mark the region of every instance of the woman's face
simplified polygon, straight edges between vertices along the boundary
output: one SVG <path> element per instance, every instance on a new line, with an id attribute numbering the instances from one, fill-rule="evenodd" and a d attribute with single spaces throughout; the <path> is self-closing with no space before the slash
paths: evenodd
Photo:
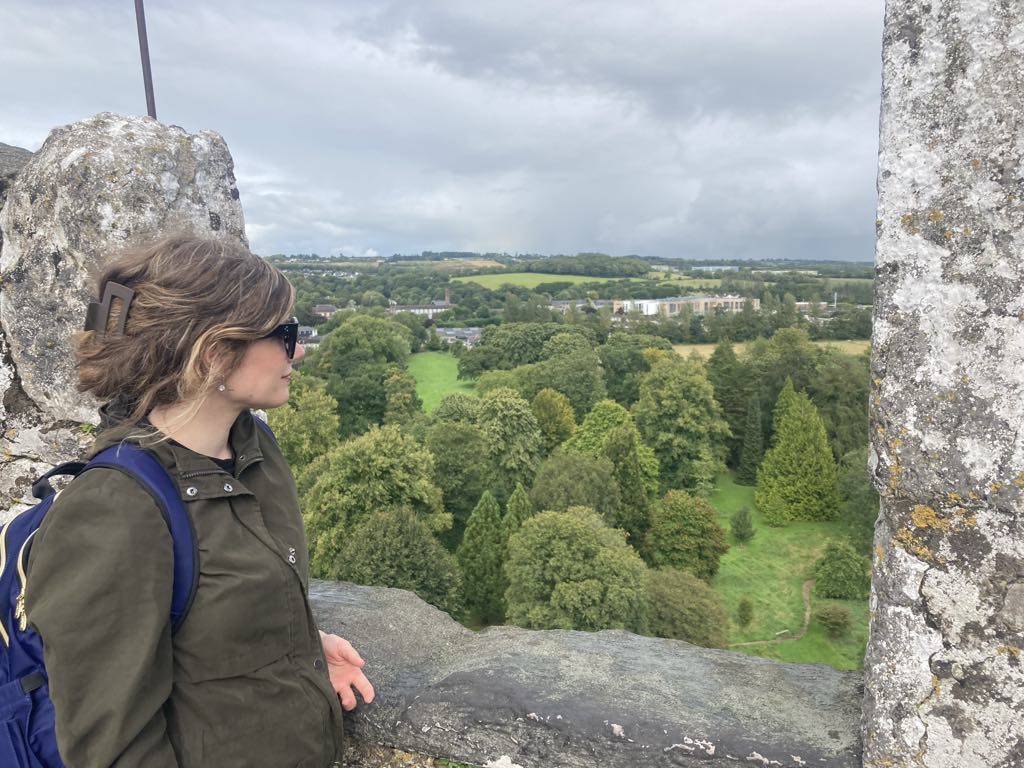
<path id="1" fill-rule="evenodd" d="M 281 406 L 287 402 L 292 371 L 292 363 L 301 360 L 305 354 L 301 343 L 296 345 L 294 359 L 288 359 L 284 341 L 280 338 L 265 338 L 250 343 L 239 364 L 225 380 L 226 390 L 221 394 L 234 404 L 247 408 L 267 409 Z"/>

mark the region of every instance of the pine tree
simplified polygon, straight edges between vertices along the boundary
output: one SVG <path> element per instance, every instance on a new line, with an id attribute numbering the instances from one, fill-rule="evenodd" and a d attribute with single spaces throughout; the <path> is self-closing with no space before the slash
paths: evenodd
<path id="1" fill-rule="evenodd" d="M 759 393 L 755 392 L 748 401 L 743 444 L 740 455 L 739 463 L 735 477 L 737 484 L 751 486 L 756 483 L 757 471 L 763 458 L 763 441 L 762 422 Z"/>
<path id="2" fill-rule="evenodd" d="M 500 623 L 504 615 L 503 596 L 506 587 L 503 575 L 503 566 L 505 543 L 499 505 L 490 491 L 485 491 L 469 518 L 462 541 L 455 555 L 459 563 L 463 576 L 465 606 L 471 620 L 485 624 Z"/>
<path id="3" fill-rule="evenodd" d="M 827 438 L 825 427 L 815 407 L 808 397 L 802 393 L 794 393 L 791 402 L 784 404 L 782 394 L 775 413 L 781 412 L 773 446 L 766 455 L 758 474 L 755 495 L 755 503 L 770 525 L 779 526 L 794 520 L 831 520 L 839 514 L 839 500 L 837 486 L 837 469 Z"/>

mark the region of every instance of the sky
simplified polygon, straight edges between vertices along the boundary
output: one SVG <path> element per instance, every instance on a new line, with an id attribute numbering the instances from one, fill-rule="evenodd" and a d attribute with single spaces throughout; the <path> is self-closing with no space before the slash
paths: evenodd
<path id="1" fill-rule="evenodd" d="M 145 0 L 158 118 L 192 132 L 209 128 L 223 135 L 232 153 L 250 241 L 255 253 L 373 256 L 433 250 L 548 254 L 585 252 L 698 259 L 753 258 L 869 260 L 873 259 L 883 0 L 289 0 Z M 0 7 L 0 142 L 37 150 L 51 129 L 105 111 L 146 114 L 133 0 L 4 0 Z"/>

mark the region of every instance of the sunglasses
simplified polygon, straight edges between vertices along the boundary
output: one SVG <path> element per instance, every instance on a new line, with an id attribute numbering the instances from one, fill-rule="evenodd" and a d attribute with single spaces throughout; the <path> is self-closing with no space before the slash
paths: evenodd
<path id="1" fill-rule="evenodd" d="M 283 340 L 287 354 L 289 359 L 293 359 L 298 339 L 298 332 L 299 324 L 296 317 L 292 317 L 286 322 L 279 325 L 262 338 L 279 338 Z"/>

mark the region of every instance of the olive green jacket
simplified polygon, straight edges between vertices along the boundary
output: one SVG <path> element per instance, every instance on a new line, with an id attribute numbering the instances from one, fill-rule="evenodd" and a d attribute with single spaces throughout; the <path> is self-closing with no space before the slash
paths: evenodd
<path id="1" fill-rule="evenodd" d="M 234 424 L 229 439 L 237 460 L 234 477 L 206 457 L 166 440 L 150 448 L 178 486 L 195 530 L 200 578 L 188 616 L 172 638 L 169 620 L 173 563 L 171 534 L 154 500 L 132 479 L 115 469 L 96 468 L 83 474 L 58 496 L 32 542 L 26 593 L 27 617 L 42 637 L 60 750 L 68 768 L 139 767 L 150 768 L 327 768 L 341 758 L 342 711 L 325 669 L 322 647 L 308 601 L 308 556 L 293 478 L 277 446 L 246 411 Z M 96 441 L 94 453 L 116 441 L 107 432 Z"/>

